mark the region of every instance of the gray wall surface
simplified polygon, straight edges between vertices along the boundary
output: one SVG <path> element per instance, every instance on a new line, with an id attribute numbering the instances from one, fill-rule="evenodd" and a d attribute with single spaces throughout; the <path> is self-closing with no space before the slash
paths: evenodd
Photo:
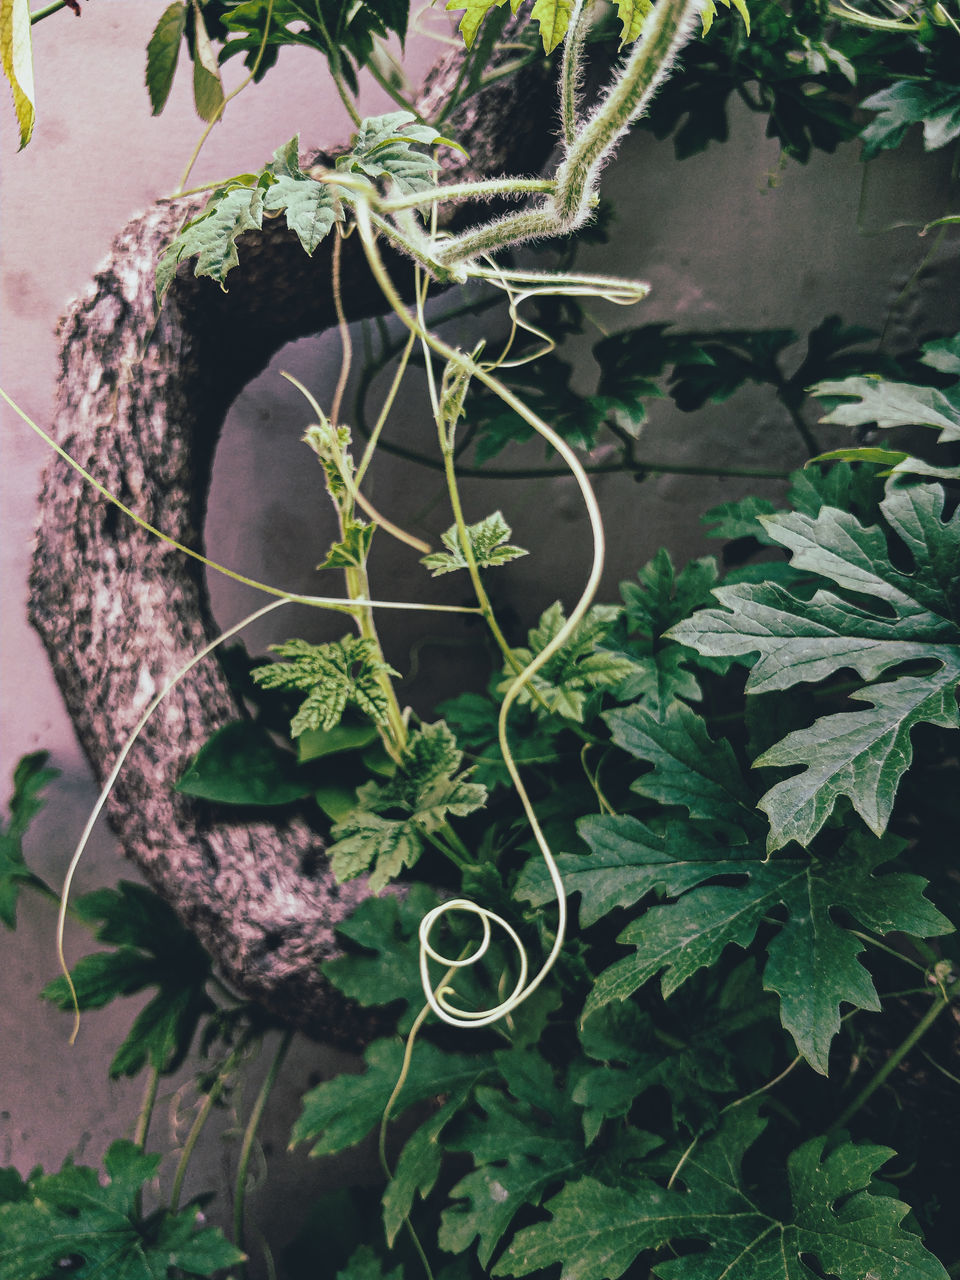
<path id="1" fill-rule="evenodd" d="M 599 304 L 590 309 L 605 330 L 661 320 L 685 327 L 786 326 L 805 332 L 831 313 L 886 331 L 891 349 L 907 347 L 930 330 L 960 327 L 956 237 L 946 237 L 934 254 L 916 228 L 949 210 L 948 163 L 913 148 L 862 167 L 854 144 L 783 168 L 760 119 L 737 113 L 730 143 L 677 165 L 670 146 L 636 134 L 604 177 L 604 194 L 615 201 L 617 244 L 586 249 L 578 266 L 646 278 L 651 297 L 631 314 Z M 173 187 L 202 126 L 193 114 L 184 66 L 164 117 L 153 121 L 143 84 L 143 49 L 164 0 L 91 0 L 79 22 L 65 12 L 35 28 L 39 122 L 33 143 L 20 156 L 8 103 L 0 113 L 2 272 L 0 383 L 42 426 L 49 422 L 57 373 L 55 323 L 128 218 Z M 0 1163 L 55 1168 L 70 1151 L 82 1160 L 97 1160 L 111 1139 L 131 1131 L 141 1084 L 106 1084 L 105 1063 L 132 1015 L 126 1008 L 86 1016 L 77 1046 L 68 1047 L 69 1018 L 36 1001 L 38 988 L 56 974 L 52 910 L 25 894 L 17 934 L 0 934 Z M 339 358 L 335 334 L 288 347 L 241 395 L 227 419 L 215 469 L 207 531 L 209 556 L 243 572 L 296 590 L 318 590 L 315 566 L 333 530 L 315 466 L 299 440 L 310 412 L 278 370 L 290 369 L 324 402 L 331 394 Z M 46 447 L 3 407 L 0 776 L 6 789 L 15 761 L 26 751 L 47 747 L 62 774 L 27 843 L 36 870 L 57 885 L 96 793 L 37 641 L 25 622 L 26 582 L 35 500 Z M 535 552 L 504 571 L 497 599 L 529 622 L 557 596 L 571 604 L 587 571 L 586 525 L 579 496 L 570 479 L 542 479 L 495 486 L 479 481 L 464 485 L 468 520 L 502 507 L 517 542 Z M 276 146 L 300 130 L 305 147 L 346 139 L 350 123 L 335 93 L 306 53 L 284 51 L 280 69 L 236 100 L 211 139 L 193 179 L 198 183 L 262 164 Z M 667 474 L 643 482 L 609 476 L 596 485 L 611 529 L 606 598 L 664 543 L 677 561 L 708 550 L 696 518 L 706 507 L 753 490 L 777 497 L 778 487 Z M 782 468 L 802 463 L 803 448 L 782 411 L 763 391 L 750 388 L 694 417 L 658 404 L 640 445 L 640 455 L 663 463 Z M 388 646 L 400 670 L 409 670 L 414 645 L 419 665 L 407 695 L 420 711 L 455 689 L 475 640 L 411 614 L 393 623 Z M 371 497 L 392 520 L 434 540 L 450 522 L 438 474 L 384 458 L 373 471 Z M 302 1088 L 347 1060 L 304 1044 L 297 1049 L 270 1108 L 265 1143 L 282 1152 Z M 280 1235 L 295 1221 L 301 1197 L 290 1189 L 325 1175 L 299 1155 L 254 1197 L 254 1208 Z M 402 551 L 375 566 L 374 589 L 404 599 L 447 589 L 427 584 L 414 554 Z M 79 874 L 78 891 L 130 875 L 108 833 L 100 829 Z M 432 431 L 421 392 L 410 391 L 397 414 L 395 437 L 428 448 Z M 218 579 L 210 583 L 217 619 L 226 627 L 257 606 L 252 596 Z M 225 1181 L 237 1144 L 214 1140 L 204 1154 L 207 1181 Z M 250 631 L 251 652 L 289 635 L 293 613 Z M 297 616 L 308 636 L 339 634 L 337 623 Z M 543 447 L 533 444 L 496 464 L 543 462 Z M 370 88 L 362 104 L 371 113 L 389 108 L 382 95 Z M 414 41 L 415 62 L 422 67 L 434 57 L 434 47 Z M 69 937 L 69 956 L 83 955 L 88 939 L 78 931 Z M 583 379 L 590 378 L 589 352 L 575 353 Z M 163 1111 L 156 1119 L 156 1141 L 165 1140 Z"/>

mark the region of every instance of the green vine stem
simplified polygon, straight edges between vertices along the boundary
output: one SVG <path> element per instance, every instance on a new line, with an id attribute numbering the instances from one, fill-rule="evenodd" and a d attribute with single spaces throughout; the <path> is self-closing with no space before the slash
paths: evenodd
<path id="1" fill-rule="evenodd" d="M 157 1096 L 160 1072 L 156 1065 L 151 1064 L 148 1073 L 143 1098 L 137 1119 L 133 1137 L 133 1141 L 142 1151 L 145 1147 Z"/>
<path id="2" fill-rule="evenodd" d="M 178 1210 L 185 1176 L 195 1148 L 210 1115 L 229 1079 L 241 1061 L 251 1042 L 249 1038 L 243 1037 L 223 1064 L 211 1086 L 208 1090 L 193 1122 L 181 1152 L 173 1180 L 170 1201 L 170 1209 L 173 1214 Z"/>
<path id="3" fill-rule="evenodd" d="M 41 9 L 31 13 L 30 18 L 31 25 L 36 23 L 69 6 L 66 0 L 52 0 L 54 1 Z"/>
<path id="4" fill-rule="evenodd" d="M 133 1142 L 141 1151 L 145 1151 L 147 1138 L 157 1096 L 160 1074 L 159 1068 L 155 1064 L 151 1064 L 147 1076 L 144 1092 L 133 1135 Z M 143 1203 L 142 1186 L 135 1194 L 134 1200 L 135 1212 L 142 1215 Z"/>
<path id="5" fill-rule="evenodd" d="M 223 98 L 213 117 L 208 123 L 189 158 L 187 165 L 174 192 L 175 196 L 182 193 L 203 148 L 215 125 L 220 121 L 227 106 L 233 100 L 252 83 L 258 72 L 267 46 L 274 4 L 274 0 L 268 0 L 265 20 L 264 35 L 249 73 L 230 93 Z"/>
<path id="6" fill-rule="evenodd" d="M 852 1118 L 884 1083 L 912 1049 L 923 1037 L 944 1011 L 960 993 L 960 981 L 956 981 L 937 996 L 930 1008 L 900 1044 L 896 1047 L 882 1066 L 839 1116 L 831 1127 L 830 1132 L 846 1127 Z"/>
<path id="7" fill-rule="evenodd" d="M 605 97 L 572 142 L 555 175 L 555 193 L 541 208 L 506 216 L 439 245 L 437 257 L 448 268 L 532 237 L 571 233 L 589 219 L 594 206 L 597 180 L 604 163 L 609 159 L 632 123 L 641 115 L 658 87 L 668 74 L 679 51 L 688 42 L 703 6 L 703 0 L 661 0 L 651 11 L 627 63 Z"/>
<path id="8" fill-rule="evenodd" d="M 605 555 L 605 538 L 601 514 L 587 475 L 571 446 L 483 366 L 423 328 L 419 320 L 407 311 L 379 255 L 367 206 L 361 200 L 356 207 L 357 225 L 369 265 L 388 303 L 408 329 L 417 333 L 423 343 L 466 377 L 481 381 L 549 443 L 568 466 L 581 491 L 589 519 L 593 544 L 592 564 L 584 590 L 560 630 L 511 683 L 503 698 L 498 719 L 498 742 L 503 759 L 547 869 L 558 901 L 558 923 L 552 948 L 538 972 L 527 982 L 527 956 L 514 930 L 502 917 L 463 898 L 441 903 L 420 922 L 421 980 L 426 997 L 436 1015 L 452 1026 L 487 1027 L 509 1013 L 538 988 L 554 965 L 563 945 L 567 918 L 566 894 L 555 859 L 518 770 L 509 745 L 507 727 L 511 707 L 530 679 L 564 646 L 586 614 L 600 585 Z M 444 988 L 435 995 L 429 973 L 430 960 L 449 966 L 451 960 L 432 948 L 429 933 L 439 918 L 451 910 L 476 915 L 482 922 L 483 940 L 473 956 L 457 965 L 475 962 L 485 953 L 490 941 L 490 921 L 497 923 L 517 946 L 521 969 L 514 989 L 506 999 L 487 1011 L 464 1011 L 448 1003 Z"/>
<path id="9" fill-rule="evenodd" d="M 233 1209 L 233 1240 L 238 1248 L 243 1248 L 244 1216 L 247 1176 L 255 1139 L 266 1105 L 277 1079 L 295 1033 L 291 1028 L 284 1032 L 256 1100 L 244 1131 L 238 1162 Z"/>

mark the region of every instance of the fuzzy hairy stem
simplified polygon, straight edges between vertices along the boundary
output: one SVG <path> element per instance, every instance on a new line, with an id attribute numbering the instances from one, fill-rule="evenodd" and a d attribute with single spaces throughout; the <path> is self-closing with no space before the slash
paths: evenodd
<path id="1" fill-rule="evenodd" d="M 642 115 L 661 83 L 668 75 L 680 50 L 689 41 L 704 0 L 660 0 L 648 16 L 636 45 L 620 75 L 571 144 L 555 175 L 555 193 L 538 209 L 510 215 L 454 239 L 440 249 L 436 257 L 446 268 L 528 239 L 568 233 L 583 225 L 589 218 L 595 203 L 597 181 L 601 168 L 610 159 L 630 126 Z M 574 40 L 581 24 L 575 23 Z"/>

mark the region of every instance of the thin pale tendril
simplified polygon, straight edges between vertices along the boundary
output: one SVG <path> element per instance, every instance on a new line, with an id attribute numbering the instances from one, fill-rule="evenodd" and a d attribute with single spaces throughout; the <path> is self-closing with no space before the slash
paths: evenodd
<path id="1" fill-rule="evenodd" d="M 241 584 L 280 598 L 280 603 L 292 603 L 344 612 L 352 615 L 362 609 L 417 610 L 429 612 L 442 612 L 476 614 L 481 611 L 476 607 L 431 604 L 414 601 L 364 600 L 341 597 L 299 594 L 256 580 L 223 566 L 173 538 L 146 521 L 118 498 L 68 453 L 23 410 L 1 387 L 0 396 L 37 435 L 99 493 L 149 534 L 205 566 Z"/>
<path id="2" fill-rule="evenodd" d="M 56 945 L 58 961 L 69 990 L 74 1012 L 74 1024 L 69 1043 L 74 1044 L 80 1027 L 80 1010 L 77 992 L 64 955 L 64 934 L 69 898 L 74 877 L 92 831 L 130 752 L 153 713 L 176 686 L 195 666 L 224 642 L 234 636 L 248 625 L 285 604 L 291 603 L 291 599 L 278 599 L 260 608 L 221 634 L 195 654 L 160 691 L 152 700 L 121 748 L 86 823 L 75 851 L 68 866 L 61 893 L 57 924 Z"/>
<path id="3" fill-rule="evenodd" d="M 363 201 L 358 201 L 356 212 L 358 228 L 369 263 L 386 299 L 406 327 L 417 334 L 425 345 L 486 386 L 518 414 L 559 453 L 576 480 L 586 505 L 593 539 L 592 566 L 585 589 L 562 628 L 511 683 L 502 702 L 498 724 L 498 739 L 501 753 L 546 866 L 558 901 L 558 921 L 553 947 L 540 969 L 528 980 L 528 961 L 522 942 L 513 928 L 499 915 L 462 897 L 443 903 L 426 915 L 419 928 L 421 977 L 427 1004 L 442 1021 L 454 1026 L 481 1028 L 509 1015 L 541 985 L 555 963 L 563 945 L 567 919 L 566 893 L 556 862 L 521 778 L 506 735 L 510 708 L 528 681 L 565 645 L 585 615 L 598 589 L 604 561 L 604 533 L 600 511 L 586 472 L 567 442 L 483 366 L 462 352 L 451 347 L 407 311 L 379 255 L 368 210 Z M 435 992 L 429 977 L 430 960 L 454 969 L 480 960 L 489 948 L 492 922 L 503 928 L 517 949 L 520 972 L 511 994 L 491 1009 L 470 1012 L 457 1008 L 448 998 L 455 993 L 445 986 Z M 445 956 L 430 942 L 433 929 L 447 913 L 458 911 L 475 915 L 482 921 L 483 935 L 476 950 L 461 960 Z"/>

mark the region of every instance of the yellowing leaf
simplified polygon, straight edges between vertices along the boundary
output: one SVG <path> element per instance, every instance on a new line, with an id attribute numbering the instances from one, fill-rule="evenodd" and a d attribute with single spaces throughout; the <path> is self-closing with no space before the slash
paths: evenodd
<path id="1" fill-rule="evenodd" d="M 639 36 L 644 20 L 653 7 L 651 0 L 617 0 L 617 6 L 618 16 L 622 24 L 621 47 L 635 41 Z"/>
<path id="2" fill-rule="evenodd" d="M 505 0 L 468 0 L 465 5 L 458 0 L 449 0 L 445 10 L 456 12 L 463 11 L 463 17 L 459 25 L 459 30 L 468 49 L 472 47 L 478 31 L 484 19 L 492 8 L 501 7 Z"/>
<path id="3" fill-rule="evenodd" d="M 0 61 L 11 89 L 20 133 L 20 149 L 26 146 L 32 134 L 35 120 L 35 105 L 29 0 L 0 0 Z"/>
<path id="4" fill-rule="evenodd" d="M 538 22 L 545 53 L 550 53 L 562 40 L 566 33 L 573 4 L 568 0 L 536 0 L 530 16 Z"/>
<path id="5" fill-rule="evenodd" d="M 194 96 L 197 113 L 203 120 L 210 122 L 216 119 L 222 110 L 224 102 L 224 95 L 217 58 L 198 5 L 195 10 L 194 81 Z"/>
<path id="6" fill-rule="evenodd" d="M 702 29 L 704 36 L 708 33 L 717 14 L 717 9 L 714 0 L 706 0 L 701 12 Z M 747 35 L 750 35 L 750 19 L 745 0 L 719 0 L 727 8 L 735 8 L 742 18 L 746 28 Z"/>

